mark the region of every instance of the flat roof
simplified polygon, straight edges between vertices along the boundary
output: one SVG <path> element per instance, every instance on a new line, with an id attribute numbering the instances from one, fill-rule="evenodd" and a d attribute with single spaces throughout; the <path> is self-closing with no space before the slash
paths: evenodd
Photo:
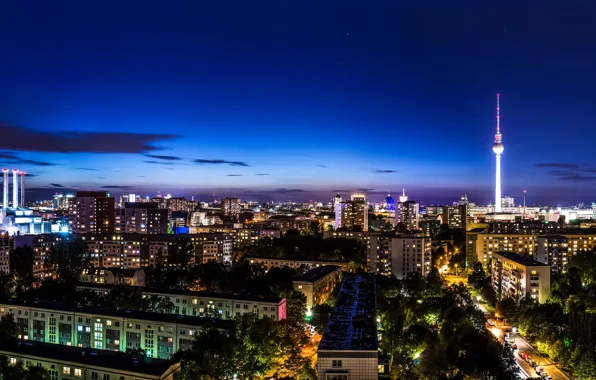
<path id="1" fill-rule="evenodd" d="M 249 260 L 252 259 L 263 260 L 267 260 L 290 261 L 295 261 L 309 263 L 334 263 L 349 264 L 350 262 L 351 261 L 341 260 L 317 260 L 305 259 L 293 258 L 285 257 L 287 258 L 269 257 L 244 256 Z"/>
<path id="2" fill-rule="evenodd" d="M 156 288 L 140 287 L 144 293 L 156 293 L 172 295 L 187 295 L 199 297 L 228 299 L 232 300 L 245 301 L 266 302 L 280 304 L 285 298 L 277 297 L 268 297 L 257 295 L 228 293 L 212 292 L 202 291 L 180 290 L 174 290 L 163 288 Z M 78 286 L 81 287 L 103 289 L 109 290 L 114 287 L 119 285 L 115 285 L 79 282 Z M 120 285 L 121 286 L 127 286 L 125 285 Z"/>
<path id="3" fill-rule="evenodd" d="M 95 306 L 80 306 L 70 303 L 68 304 L 59 302 L 37 301 L 28 301 L 20 299 L 10 299 L 0 303 L 0 305 L 25 307 L 49 310 L 54 310 L 58 312 L 68 312 L 120 318 L 136 319 L 174 324 L 181 324 L 195 326 L 201 326 L 210 323 L 215 323 L 217 327 L 225 328 L 232 325 L 230 321 L 217 319 L 172 314 L 145 312 L 122 309 L 121 310 Z"/>
<path id="4" fill-rule="evenodd" d="M 17 354 L 33 356 L 49 360 L 55 360 L 80 364 L 82 366 L 95 366 L 150 375 L 159 376 L 163 375 L 175 362 L 169 360 L 141 357 L 137 355 L 113 351 L 85 348 L 32 341 L 10 340 L 0 340 L 0 351 Z"/>
<path id="5" fill-rule="evenodd" d="M 530 256 L 520 255 L 512 252 L 500 251 L 495 253 L 505 258 L 526 266 L 550 266 L 547 264 L 545 264 L 535 260 L 531 257 Z"/>
<path id="6" fill-rule="evenodd" d="M 376 293 L 374 276 L 369 274 L 347 274 L 344 278 L 335 306 L 319 346 L 319 350 L 354 351 L 378 351 L 378 344 L 376 314 Z"/>
<path id="7" fill-rule="evenodd" d="M 314 268 L 301 275 L 295 277 L 293 281 L 302 282 L 315 282 L 341 269 L 341 267 L 334 265 L 327 265 Z"/>

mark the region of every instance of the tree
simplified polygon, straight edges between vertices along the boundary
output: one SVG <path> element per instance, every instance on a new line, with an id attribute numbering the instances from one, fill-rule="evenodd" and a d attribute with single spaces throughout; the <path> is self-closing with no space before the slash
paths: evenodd
<path id="1" fill-rule="evenodd" d="M 170 314 L 174 312 L 176 306 L 169 297 L 162 297 L 154 295 L 151 295 L 143 300 L 145 300 L 143 307 L 144 311 L 152 312 L 157 313 Z"/>
<path id="2" fill-rule="evenodd" d="M 474 286 L 474 288 L 479 289 L 483 287 L 486 282 L 486 274 L 480 262 L 475 262 L 474 265 L 472 273 L 468 276 L 468 282 L 469 284 Z"/>
<path id="3" fill-rule="evenodd" d="M 45 265 L 47 270 L 55 277 L 62 281 L 74 285 L 79 279 L 82 269 L 88 266 L 88 260 L 87 253 L 88 249 L 86 243 L 78 238 L 73 240 L 63 241 L 51 247 L 45 257 Z"/>
<path id="4" fill-rule="evenodd" d="M 5 315 L 0 318 L 0 339 L 4 340 L 16 337 L 17 333 L 17 326 L 13 315 L 14 314 L 10 313 Z"/>
<path id="5" fill-rule="evenodd" d="M 193 244 L 190 239 L 186 238 L 177 238 L 168 246 L 167 253 L 167 261 L 168 267 L 186 268 L 195 256 L 195 248 Z"/>
<path id="6" fill-rule="evenodd" d="M 494 307 L 495 307 L 497 301 L 495 292 L 490 282 L 488 282 L 484 284 L 480 290 L 480 293 L 479 293 L 489 306 Z"/>
<path id="7" fill-rule="evenodd" d="M 32 278 L 33 276 L 33 265 L 35 253 L 33 249 L 29 246 L 23 246 L 13 249 L 10 253 L 10 269 L 11 273 L 15 273 L 19 278 L 23 279 Z"/>
<path id="8" fill-rule="evenodd" d="M 316 331 L 322 334 L 324 331 L 330 318 L 333 308 L 332 306 L 325 304 L 321 304 L 319 305 L 315 305 L 312 309 L 312 320 L 311 324 L 315 327 Z"/>
<path id="9" fill-rule="evenodd" d="M 511 298 L 506 298 L 497 302 L 496 307 L 497 312 L 504 318 L 509 320 L 516 321 L 518 317 L 519 313 L 519 309 L 517 303 Z"/>
<path id="10" fill-rule="evenodd" d="M 138 358 L 142 358 L 146 357 L 146 351 L 143 349 L 139 347 L 140 348 L 127 348 L 125 352 L 128 354 L 130 354 L 135 356 Z"/>
<path id="11" fill-rule="evenodd" d="M 22 361 L 18 361 L 14 365 L 9 363 L 8 358 L 4 355 L 0 355 L 0 378 L 3 380 L 50 380 L 49 374 L 45 368 L 36 366 L 32 366 L 25 368 Z"/>

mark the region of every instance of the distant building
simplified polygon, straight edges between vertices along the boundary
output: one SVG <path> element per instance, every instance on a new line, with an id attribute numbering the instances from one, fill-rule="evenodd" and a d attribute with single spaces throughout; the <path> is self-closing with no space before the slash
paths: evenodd
<path id="1" fill-rule="evenodd" d="M 361 194 L 353 194 L 350 201 L 346 201 L 336 202 L 335 207 L 335 221 L 336 229 L 359 230 L 364 232 L 368 231 L 368 205 L 365 196 Z"/>
<path id="2" fill-rule="evenodd" d="M 376 313 L 376 293 L 374 276 L 348 274 L 344 278 L 336 304 L 319 346 L 317 366 L 318 379 L 332 380 L 369 380 L 378 379 L 379 375 L 378 344 Z"/>
<path id="3" fill-rule="evenodd" d="M 550 294 L 550 284 L 551 274 L 550 267 L 546 264 L 541 263 L 527 256 L 520 255 L 510 252 L 498 252 L 493 254 L 492 262 L 491 275 L 494 289 L 498 299 L 512 298 L 517 302 L 527 297 L 542 303 L 546 302 Z"/>
<path id="4" fill-rule="evenodd" d="M 115 229 L 115 203 L 114 198 L 110 197 L 106 192 L 84 191 L 79 191 L 69 204 L 68 217 L 71 227 L 73 233 L 114 233 Z"/>
<path id="5" fill-rule="evenodd" d="M 0 234 L 0 275 L 5 274 L 10 274 L 10 261 L 11 237 L 6 234 Z"/>
<path id="6" fill-rule="evenodd" d="M 168 209 L 159 208 L 158 203 L 140 202 L 136 202 L 132 203 L 126 202 L 123 208 L 116 209 L 115 215 L 115 233 L 122 233 L 155 234 L 168 234 Z"/>
<path id="7" fill-rule="evenodd" d="M 194 210 L 194 207 L 189 206 L 189 201 L 187 200 L 183 197 L 171 197 L 166 199 L 166 208 L 167 208 L 172 212 L 182 212 L 186 213 L 190 212 Z"/>
<path id="8" fill-rule="evenodd" d="M 515 207 L 514 198 L 512 197 L 506 196 L 501 199 L 501 202 L 502 208 L 511 208 Z"/>
<path id="9" fill-rule="evenodd" d="M 158 359 L 144 360 L 136 355 L 104 350 L 98 350 L 87 347 L 85 348 L 30 341 L 8 340 L 1 340 L 0 345 L 0 355 L 6 356 L 10 364 L 22 363 L 26 366 L 41 367 L 47 370 L 50 379 L 90 379 L 105 380 L 114 379 L 175 380 L 181 371 L 181 363 Z"/>
<path id="10" fill-rule="evenodd" d="M 467 215 L 468 205 L 464 203 L 456 206 L 447 206 L 443 207 L 443 210 L 441 215 L 442 223 L 447 225 L 451 228 L 456 228 L 467 229 Z"/>
<path id="11" fill-rule="evenodd" d="M 286 267 L 298 269 L 304 269 L 308 270 L 323 266 L 340 266 L 343 271 L 349 272 L 353 270 L 353 263 L 349 261 L 317 260 L 307 260 L 280 258 L 249 257 L 247 259 L 250 264 L 262 264 L 267 270 L 271 268 L 281 268 Z"/>
<path id="12" fill-rule="evenodd" d="M 297 277 L 293 280 L 294 289 L 303 293 L 306 297 L 306 304 L 307 310 L 311 310 L 313 306 L 323 303 L 341 280 L 342 270 L 341 272 L 341 267 L 333 265 L 314 268 L 304 274 Z"/>
<path id="13" fill-rule="evenodd" d="M 433 238 L 437 235 L 438 235 L 441 230 L 441 221 L 438 219 L 426 219 L 420 221 L 419 226 L 421 231 L 424 236 L 429 238 Z"/>
<path id="14" fill-rule="evenodd" d="M 396 206 L 395 213 L 395 226 L 401 227 L 404 230 L 410 231 L 414 231 L 419 229 L 419 205 L 416 201 L 408 200 L 408 198 L 405 194 L 405 189 L 402 194 L 399 198 L 399 202 Z"/>
<path id="15" fill-rule="evenodd" d="M 118 285 L 139 286 L 143 287 L 146 283 L 146 278 L 144 269 L 127 269 L 105 268 L 91 268 L 89 269 L 84 269 L 80 277 L 80 281 L 85 283 L 94 283 L 110 285 Z"/>
<path id="16" fill-rule="evenodd" d="M 235 197 L 228 197 L 221 200 L 221 211 L 224 216 L 229 217 L 238 218 L 241 209 L 240 204 L 240 199 Z"/>
<path id="17" fill-rule="evenodd" d="M 386 235 L 375 234 L 370 236 L 367 254 L 367 266 L 369 272 L 388 276 L 392 274 L 392 259 L 391 259 L 393 247 L 392 243 L 395 235 L 388 234 Z"/>
<path id="18" fill-rule="evenodd" d="M 55 209 L 64 210 L 68 210 L 70 202 L 71 202 L 75 195 L 71 194 L 55 194 L 53 197 L 53 206 Z"/>

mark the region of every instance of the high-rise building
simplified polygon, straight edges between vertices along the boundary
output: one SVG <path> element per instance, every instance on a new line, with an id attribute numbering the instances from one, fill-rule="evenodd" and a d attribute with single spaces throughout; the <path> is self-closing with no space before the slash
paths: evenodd
<path id="1" fill-rule="evenodd" d="M 402 194 L 399 198 L 399 201 L 395 209 L 395 225 L 403 230 L 409 231 L 418 230 L 419 228 L 419 221 L 420 217 L 419 212 L 419 205 L 416 201 L 412 200 L 408 200 L 408 198 L 405 194 L 405 189 Z"/>
<path id="2" fill-rule="evenodd" d="M 391 247 L 391 269 L 393 274 L 399 279 L 406 278 L 407 274 L 415 272 L 419 273 L 423 276 L 429 275 L 431 268 L 431 256 L 432 252 L 431 245 L 431 239 L 425 237 L 421 235 L 401 235 L 396 237 L 392 238 Z"/>
<path id="3" fill-rule="evenodd" d="M 337 202 L 335 206 L 336 222 L 335 220 L 336 229 L 341 228 L 352 230 L 368 231 L 368 205 L 365 196 L 362 194 L 353 194 L 350 201 Z"/>
<path id="4" fill-rule="evenodd" d="M 460 204 L 456 206 L 447 206 L 443 207 L 443 211 L 441 217 L 443 224 L 447 224 L 451 228 L 458 228 L 467 229 L 467 216 L 468 204 Z"/>
<path id="5" fill-rule="evenodd" d="M 115 223 L 115 231 L 119 233 L 157 234 L 168 234 L 168 209 L 160 208 L 157 203 L 141 202 L 125 202 L 124 207 L 116 210 Z"/>
<path id="6" fill-rule="evenodd" d="M 496 157 L 496 166 L 495 199 L 495 212 L 497 213 L 502 211 L 501 194 L 501 155 L 504 151 L 504 147 L 502 143 L 502 137 L 500 131 L 500 112 L 499 99 L 501 95 L 497 94 L 496 123 L 496 132 L 494 140 L 494 144 L 492 149 Z"/>
<path id="7" fill-rule="evenodd" d="M 236 197 L 226 197 L 228 198 L 223 198 L 221 202 L 221 210 L 224 216 L 231 217 L 238 217 L 240 212 L 240 199 Z"/>
<path id="8" fill-rule="evenodd" d="M 115 229 L 115 202 L 114 198 L 109 196 L 107 192 L 87 191 L 78 191 L 75 196 L 70 203 L 69 201 L 68 216 L 73 233 L 114 233 Z"/>

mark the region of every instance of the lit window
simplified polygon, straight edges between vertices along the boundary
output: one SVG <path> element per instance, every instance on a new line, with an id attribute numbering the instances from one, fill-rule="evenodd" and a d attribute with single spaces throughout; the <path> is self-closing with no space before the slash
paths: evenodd
<path id="1" fill-rule="evenodd" d="M 82 369 L 76 368 L 74 371 L 74 376 L 79 377 L 83 376 L 82 375 Z"/>
<path id="2" fill-rule="evenodd" d="M 70 367 L 63 367 L 63 374 L 66 375 L 70 375 L 71 371 Z"/>

